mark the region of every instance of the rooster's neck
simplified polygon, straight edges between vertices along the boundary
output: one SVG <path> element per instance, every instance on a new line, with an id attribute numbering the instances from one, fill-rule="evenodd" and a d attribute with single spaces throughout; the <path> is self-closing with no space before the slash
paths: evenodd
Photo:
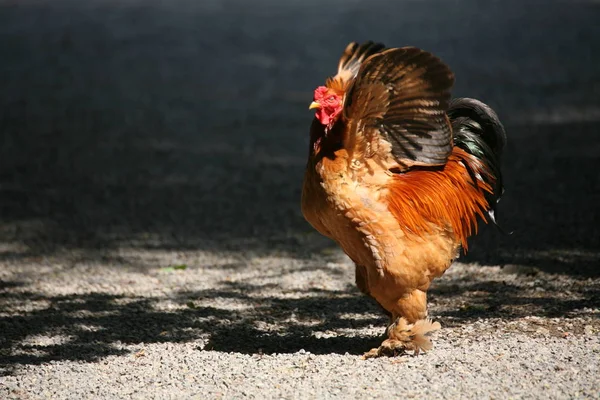
<path id="1" fill-rule="evenodd" d="M 311 156 L 320 158 L 324 157 L 333 158 L 336 151 L 343 147 L 343 140 L 345 125 L 339 118 L 328 125 L 322 125 L 315 117 L 315 119 L 311 128 L 311 137 L 310 148 Z"/>

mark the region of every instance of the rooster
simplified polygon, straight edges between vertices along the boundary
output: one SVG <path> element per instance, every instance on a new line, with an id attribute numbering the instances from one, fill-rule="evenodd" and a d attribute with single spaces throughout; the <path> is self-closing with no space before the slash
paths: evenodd
<path id="1" fill-rule="evenodd" d="M 451 100 L 450 91 L 454 82 L 453 72 L 440 59 L 415 47 L 387 48 L 381 44 L 368 42 L 363 44 L 350 43 L 340 59 L 337 74 L 316 89 L 309 109 L 317 109 L 310 131 L 309 155 L 302 188 L 302 211 L 305 218 L 317 231 L 335 241 L 355 264 L 356 284 L 361 291 L 375 299 L 391 318 L 382 345 L 366 353 L 365 357 L 396 355 L 410 349 L 417 353 L 433 348 L 428 334 L 440 328 L 440 324 L 427 319 L 427 291 L 433 279 L 441 276 L 458 256 L 461 248 L 467 251 L 467 238 L 476 232 L 478 220 L 495 222 L 494 215 L 496 204 L 503 192 L 500 158 L 506 139 L 504 129 L 493 109 L 478 100 L 463 98 Z"/>

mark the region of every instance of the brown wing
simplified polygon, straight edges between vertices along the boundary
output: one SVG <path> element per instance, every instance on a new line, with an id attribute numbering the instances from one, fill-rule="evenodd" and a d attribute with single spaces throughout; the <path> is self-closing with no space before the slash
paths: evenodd
<path id="1" fill-rule="evenodd" d="M 376 43 L 369 41 L 359 45 L 358 43 L 354 42 L 349 43 L 346 48 L 339 61 L 337 74 L 327 80 L 327 86 L 342 92 L 346 90 L 348 86 L 357 74 L 360 68 L 362 62 L 372 55 L 382 51 L 386 48 L 382 43 Z"/>
<path id="2" fill-rule="evenodd" d="M 452 150 L 452 130 L 446 114 L 450 97 L 450 90 L 454 82 L 453 74 L 443 62 L 431 54 L 417 48 L 407 47 L 387 50 L 373 55 L 363 62 L 345 98 L 344 116 L 348 123 L 344 145 L 356 160 L 361 157 L 387 159 L 391 156 L 403 167 L 418 165 L 440 165 L 446 162 Z"/>

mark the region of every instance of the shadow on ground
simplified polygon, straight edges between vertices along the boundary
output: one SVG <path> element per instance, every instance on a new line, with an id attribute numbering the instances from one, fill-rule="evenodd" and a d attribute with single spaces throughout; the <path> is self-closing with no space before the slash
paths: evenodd
<path id="1" fill-rule="evenodd" d="M 5 374 L 11 373 L 16 365 L 40 364 L 56 360 L 76 360 L 92 362 L 110 355 L 123 355 L 130 352 L 123 345 L 173 342 L 177 343 L 205 339 L 201 347 L 209 350 L 250 354 L 292 353 L 302 349 L 319 354 L 349 352 L 355 354 L 376 343 L 378 338 L 362 337 L 349 337 L 317 338 L 312 333 L 322 331 L 333 331 L 340 328 L 357 329 L 374 324 L 383 326 L 381 318 L 374 317 L 357 320 L 340 319 L 340 315 L 346 313 L 364 313 L 370 311 L 368 301 L 352 292 L 331 292 L 314 290 L 302 294 L 307 297 L 290 299 L 271 297 L 258 299 L 254 295 L 265 288 L 257 287 L 251 289 L 246 285 L 232 285 L 231 290 L 209 290 L 198 292 L 180 293 L 176 301 L 181 307 L 173 311 L 162 311 L 157 308 L 164 299 L 147 297 L 139 298 L 104 294 L 100 293 L 49 297 L 30 292 L 11 293 L 0 292 L 2 303 L 42 302 L 46 307 L 20 315 L 0 317 L 0 328 L 3 333 L 0 343 L 1 364 Z M 218 299 L 241 301 L 245 306 L 242 311 L 210 306 L 195 306 L 194 302 Z M 49 341 L 43 345 L 27 343 L 32 340 L 39 342 L 41 336 Z"/>
<path id="2" fill-rule="evenodd" d="M 9 293 L 8 288 L 19 287 L 17 283 L 3 283 L 0 298 L 5 305 L 32 304 L 36 309 L 17 315 L 0 316 L 0 329 L 3 333 L 0 343 L 3 374 L 11 374 L 16 366 L 45 363 L 55 360 L 95 361 L 110 355 L 134 355 L 128 346 L 155 343 L 199 341 L 198 349 L 249 354 L 293 353 L 302 349 L 315 354 L 360 354 L 379 343 L 387 320 L 374 303 L 351 287 L 344 291 L 312 290 L 263 295 L 271 288 L 231 282 L 221 289 L 181 292 L 172 297 L 169 311 L 165 310 L 165 298 L 135 297 L 97 293 L 62 296 L 48 296 L 26 291 Z M 570 318 L 583 315 L 600 306 L 600 291 L 597 285 L 570 287 L 571 292 L 559 294 L 550 283 L 541 283 L 542 290 L 528 290 L 520 283 L 500 281 L 479 281 L 475 283 L 435 284 L 430 293 L 430 299 L 434 305 L 432 314 L 446 326 L 458 326 L 484 318 L 498 318 L 509 321 L 529 316 Z"/>

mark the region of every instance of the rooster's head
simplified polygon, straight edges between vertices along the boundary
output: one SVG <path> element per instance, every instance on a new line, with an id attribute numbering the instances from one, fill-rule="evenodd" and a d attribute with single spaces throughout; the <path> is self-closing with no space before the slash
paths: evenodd
<path id="1" fill-rule="evenodd" d="M 310 104 L 309 109 L 317 109 L 315 116 L 322 124 L 331 127 L 336 120 L 343 108 L 343 98 L 338 92 L 330 88 L 324 86 L 320 86 L 314 91 L 314 101 Z"/>

